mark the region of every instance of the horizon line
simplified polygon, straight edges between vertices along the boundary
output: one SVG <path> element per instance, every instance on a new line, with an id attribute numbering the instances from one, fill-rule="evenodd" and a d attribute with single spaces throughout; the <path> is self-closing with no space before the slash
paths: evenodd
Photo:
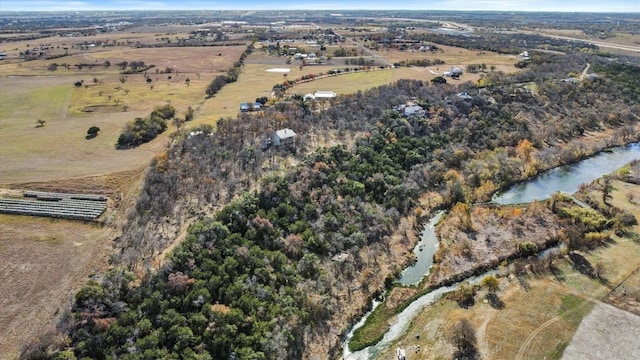
<path id="1" fill-rule="evenodd" d="M 421 12 L 429 11 L 444 12 L 470 12 L 515 13 L 583 13 L 604 14 L 613 13 L 640 14 L 640 11 L 612 10 L 605 11 L 573 10 L 496 10 L 471 9 L 467 10 L 443 9 L 374 9 L 370 8 L 348 9 L 333 9 L 329 8 L 325 9 L 310 9 L 306 8 L 292 9 L 288 8 L 284 9 L 265 9 L 257 8 L 235 9 L 194 8 L 186 8 L 182 9 L 176 8 L 174 9 L 160 9 L 156 10 L 142 9 L 98 9 L 76 10 L 15 10 L 17 9 L 4 10 L 0 9 L 0 14 L 8 12 L 21 12 L 40 13 L 61 12 L 70 13 L 93 12 L 161 12 L 184 11 L 245 11 L 268 12 L 276 11 L 285 12 L 307 11 L 312 12 L 332 11 L 333 12 L 366 11 L 398 11 Z"/>

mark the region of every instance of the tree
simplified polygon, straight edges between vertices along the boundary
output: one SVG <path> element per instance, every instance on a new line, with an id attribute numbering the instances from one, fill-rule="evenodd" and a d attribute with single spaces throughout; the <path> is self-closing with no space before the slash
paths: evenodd
<path id="1" fill-rule="evenodd" d="M 38 118 L 36 127 L 43 127 L 45 125 L 46 121 L 41 119 L 39 119 Z"/>
<path id="2" fill-rule="evenodd" d="M 165 120 L 169 120 L 175 116 L 175 108 L 169 104 L 165 104 L 167 105 L 159 106 L 155 107 L 152 113 L 151 114 L 152 118 L 154 116 L 159 117 Z"/>
<path id="3" fill-rule="evenodd" d="M 182 126 L 185 122 L 187 120 L 178 117 L 174 117 L 172 120 L 172 122 L 178 131 L 179 131 Z"/>
<path id="4" fill-rule="evenodd" d="M 525 241 L 525 242 L 518 243 L 517 248 L 520 255 L 524 257 L 531 256 L 537 253 L 538 252 L 538 248 L 536 244 L 532 242 Z"/>
<path id="5" fill-rule="evenodd" d="M 607 202 L 611 197 L 611 193 L 613 189 L 613 184 L 612 186 L 610 177 L 605 175 L 603 178 L 604 180 L 604 184 L 602 190 L 602 200 L 604 204 L 608 206 L 609 205 Z"/>
<path id="6" fill-rule="evenodd" d="M 476 348 L 476 333 L 470 322 L 466 318 L 462 318 L 454 327 L 452 337 L 452 341 L 456 347 L 456 350 L 453 357 L 460 360 L 465 359 L 479 359 L 479 354 Z"/>
<path id="7" fill-rule="evenodd" d="M 603 262 L 602 261 L 598 261 L 594 266 L 594 268 L 595 274 L 597 278 L 602 280 L 602 277 L 606 271 L 606 268 Z"/>
<path id="8" fill-rule="evenodd" d="M 499 282 L 497 278 L 493 275 L 488 275 L 482 279 L 482 285 L 486 288 L 489 293 L 494 293 L 498 291 L 499 289 Z"/>
<path id="9" fill-rule="evenodd" d="M 86 138 L 89 139 L 96 137 L 101 129 L 99 127 L 95 126 L 91 126 L 87 131 L 87 134 Z"/>
<path id="10" fill-rule="evenodd" d="M 186 77 L 185 82 L 187 86 L 188 88 L 190 84 L 190 82 L 191 80 L 188 78 L 187 79 Z"/>
<path id="11" fill-rule="evenodd" d="M 534 151 L 532 143 L 527 139 L 523 139 L 521 140 L 520 140 L 516 148 L 516 150 L 518 154 L 524 161 L 528 163 L 531 162 L 531 153 Z"/>
<path id="12" fill-rule="evenodd" d="M 441 76 L 438 76 L 431 79 L 431 82 L 434 84 L 446 84 L 447 82 L 445 78 Z"/>
<path id="13" fill-rule="evenodd" d="M 193 120 L 194 116 L 194 111 L 192 107 L 190 106 L 189 105 L 186 111 L 185 110 L 184 118 L 185 122 L 187 122 Z"/>

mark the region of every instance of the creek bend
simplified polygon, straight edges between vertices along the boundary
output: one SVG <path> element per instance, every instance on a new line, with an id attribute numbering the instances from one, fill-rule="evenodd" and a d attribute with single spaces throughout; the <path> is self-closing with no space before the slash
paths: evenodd
<path id="1" fill-rule="evenodd" d="M 576 193 L 581 184 L 591 182 L 606 174 L 610 173 L 632 161 L 640 158 L 640 142 L 628 145 L 607 150 L 573 164 L 561 166 L 547 171 L 531 179 L 518 184 L 495 196 L 491 202 L 503 205 L 528 203 L 537 200 L 549 199 L 554 192 Z M 445 294 L 456 290 L 459 283 L 448 286 L 442 286 L 418 298 L 397 315 L 393 323 L 382 339 L 376 344 L 355 352 L 349 351 L 348 344 L 357 328 L 363 326 L 367 318 L 381 302 L 375 300 L 373 309 L 365 314 L 350 330 L 345 338 L 343 345 L 343 360 L 356 360 L 375 359 L 396 339 L 402 335 L 418 312 L 425 306 L 432 303 Z M 435 226 L 442 217 L 443 212 L 439 212 L 430 219 L 422 233 L 421 238 L 414 251 L 418 260 L 403 271 L 398 282 L 403 285 L 413 285 L 418 283 L 428 274 L 432 264 L 433 255 L 438 247 L 438 240 L 435 233 Z M 486 276 L 495 273 L 495 269 L 481 275 L 463 280 L 469 282 L 476 283 Z"/>

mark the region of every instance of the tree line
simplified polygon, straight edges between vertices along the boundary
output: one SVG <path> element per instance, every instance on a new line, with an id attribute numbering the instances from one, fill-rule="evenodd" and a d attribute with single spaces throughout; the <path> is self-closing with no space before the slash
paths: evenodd
<path id="1" fill-rule="evenodd" d="M 167 129 L 167 121 L 175 117 L 175 110 L 171 105 L 167 104 L 167 105 L 156 107 L 148 117 L 142 118 L 137 118 L 133 121 L 126 124 L 124 129 L 118 138 L 116 146 L 119 149 L 124 149 L 136 146 L 151 141 Z"/>

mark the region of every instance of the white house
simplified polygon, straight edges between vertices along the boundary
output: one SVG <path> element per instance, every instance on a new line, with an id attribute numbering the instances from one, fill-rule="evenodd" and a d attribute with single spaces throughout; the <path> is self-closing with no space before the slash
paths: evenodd
<path id="1" fill-rule="evenodd" d="M 272 136 L 272 144 L 275 146 L 289 146 L 293 145 L 296 134 L 293 130 L 287 128 L 276 131 Z"/>
<path id="2" fill-rule="evenodd" d="M 444 73 L 444 76 L 447 76 L 456 78 L 460 76 L 463 72 L 463 70 L 459 67 L 452 67 L 450 71 Z"/>
<path id="3" fill-rule="evenodd" d="M 336 93 L 333 91 L 317 91 L 314 93 L 314 97 L 315 99 L 322 98 L 334 98 L 336 97 Z"/>
<path id="4" fill-rule="evenodd" d="M 405 117 L 414 116 L 424 116 L 427 112 L 419 105 L 411 103 L 407 103 L 409 104 L 402 104 L 395 107 L 394 109 L 400 113 Z"/>
<path id="5" fill-rule="evenodd" d="M 466 92 L 461 92 L 456 95 L 456 96 L 464 100 L 471 100 L 472 98 L 473 97 Z"/>

